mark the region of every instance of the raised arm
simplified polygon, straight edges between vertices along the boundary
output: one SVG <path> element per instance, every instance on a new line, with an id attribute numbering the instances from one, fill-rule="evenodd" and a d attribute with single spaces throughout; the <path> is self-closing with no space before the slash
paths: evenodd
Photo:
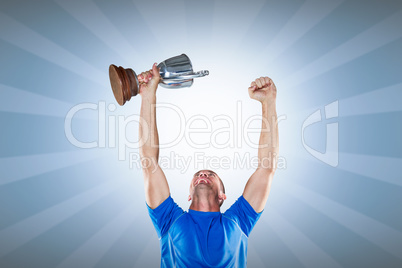
<path id="1" fill-rule="evenodd" d="M 144 181 L 146 203 L 153 209 L 160 205 L 165 200 L 169 197 L 170 192 L 167 180 L 164 173 L 158 164 L 159 150 L 159 140 L 156 121 L 156 92 L 160 78 L 159 71 L 155 63 L 151 71 L 142 73 L 138 77 L 140 84 L 140 94 L 142 98 L 140 116 L 139 136 L 140 140 L 143 144 L 140 148 L 140 152 Z"/>
<path id="2" fill-rule="evenodd" d="M 252 82 L 248 90 L 251 98 L 261 102 L 262 106 L 262 123 L 258 153 L 258 167 L 249 179 L 244 189 L 243 196 L 257 212 L 261 212 L 264 208 L 269 194 L 271 185 L 276 168 L 277 160 L 277 156 L 279 151 L 278 130 L 278 126 L 276 110 L 276 86 L 270 78 L 266 77 L 261 77 Z"/>

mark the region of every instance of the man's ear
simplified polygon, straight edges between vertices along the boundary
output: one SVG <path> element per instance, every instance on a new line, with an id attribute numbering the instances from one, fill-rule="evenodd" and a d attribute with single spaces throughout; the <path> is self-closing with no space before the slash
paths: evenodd
<path id="1" fill-rule="evenodd" d="M 192 200 L 191 199 L 191 195 L 188 196 L 188 201 Z"/>
<path id="2" fill-rule="evenodd" d="M 218 199 L 223 201 L 227 199 L 225 198 L 227 198 L 225 193 L 221 192 L 220 193 L 218 197 L 220 198 Z"/>

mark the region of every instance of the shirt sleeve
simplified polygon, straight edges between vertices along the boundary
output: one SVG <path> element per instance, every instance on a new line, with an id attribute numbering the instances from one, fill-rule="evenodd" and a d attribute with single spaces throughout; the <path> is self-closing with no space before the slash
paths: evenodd
<path id="1" fill-rule="evenodd" d="M 243 196 L 240 196 L 237 200 L 224 214 L 224 216 L 231 219 L 237 223 L 242 230 L 246 235 L 248 237 L 251 231 L 260 217 L 263 212 L 257 213 Z"/>
<path id="2" fill-rule="evenodd" d="M 147 204 L 148 212 L 155 228 L 159 239 L 166 234 L 169 229 L 176 219 L 184 213 L 184 212 L 173 200 L 170 195 L 168 198 L 157 207 L 155 209 L 151 209 Z"/>

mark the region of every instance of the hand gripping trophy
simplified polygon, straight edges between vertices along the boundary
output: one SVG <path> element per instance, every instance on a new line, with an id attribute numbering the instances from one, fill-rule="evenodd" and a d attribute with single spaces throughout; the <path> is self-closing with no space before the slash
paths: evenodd
<path id="1" fill-rule="evenodd" d="M 198 72 L 193 72 L 192 64 L 188 56 L 182 53 L 181 55 L 170 58 L 162 62 L 158 66 L 161 78 L 160 82 L 161 86 L 168 88 L 175 88 L 190 87 L 193 83 L 194 78 L 206 76 L 210 73 L 206 69 Z M 128 68 L 127 69 L 111 64 L 109 68 L 109 74 L 111 86 L 115 97 L 117 101 L 120 105 L 124 105 L 126 101 L 130 100 L 132 96 L 137 96 L 139 89 L 139 83 L 137 75 L 132 69 Z"/>

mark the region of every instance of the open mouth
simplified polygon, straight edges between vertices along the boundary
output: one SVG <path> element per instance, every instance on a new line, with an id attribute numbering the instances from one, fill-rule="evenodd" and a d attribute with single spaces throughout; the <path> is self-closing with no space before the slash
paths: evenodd
<path id="1" fill-rule="evenodd" d="M 209 184 L 211 183 L 210 180 L 209 180 L 205 178 L 199 178 L 195 181 L 194 185 L 197 186 L 199 184 Z"/>

